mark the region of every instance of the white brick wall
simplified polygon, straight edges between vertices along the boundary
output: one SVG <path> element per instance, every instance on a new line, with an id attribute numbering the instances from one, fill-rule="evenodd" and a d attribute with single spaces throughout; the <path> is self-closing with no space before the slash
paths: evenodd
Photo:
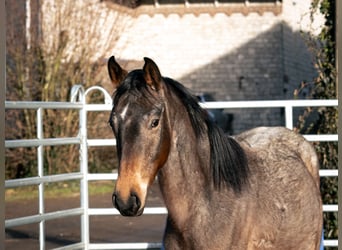
<path id="1" fill-rule="evenodd" d="M 218 100 L 249 100 L 293 98 L 293 92 L 303 80 L 311 81 L 316 74 L 313 65 L 313 60 L 305 45 L 300 30 L 308 31 L 310 28 L 308 24 L 309 1 L 292 1 L 284 0 L 283 5 L 283 12 L 280 16 L 269 12 L 261 15 L 256 13 L 227 15 L 222 13 L 211 15 L 207 14 L 161 15 L 140 15 L 134 21 L 129 31 L 122 34 L 113 52 L 125 60 L 136 60 L 148 56 L 155 60 L 159 66 L 163 75 L 172 77 L 192 89 L 194 93 L 209 92 Z M 283 124 L 283 114 L 281 110 L 270 110 L 259 113 L 254 111 L 235 112 L 234 125 L 235 132 L 259 125 L 278 125 Z"/>
<path id="2" fill-rule="evenodd" d="M 259 33 L 264 32 L 272 28 L 279 20 L 279 18 L 270 13 L 265 16 L 261 16 L 254 14 L 247 16 L 240 14 L 235 14 L 228 16 L 219 13 L 213 16 L 206 14 L 202 14 L 198 16 L 191 14 L 180 16 L 176 14 L 165 16 L 159 14 L 155 16 L 141 15 L 134 22 L 129 32 L 123 34 L 113 50 L 120 53 L 120 57 L 127 59 L 136 60 L 145 56 L 149 56 L 155 60 L 161 68 L 163 73 L 174 78 L 179 79 L 186 75 L 211 63 L 225 55 L 232 53 L 244 44 L 253 40 Z"/>

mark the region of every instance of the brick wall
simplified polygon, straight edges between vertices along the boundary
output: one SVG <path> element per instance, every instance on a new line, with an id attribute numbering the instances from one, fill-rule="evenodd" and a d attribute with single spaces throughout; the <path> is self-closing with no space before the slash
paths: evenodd
<path id="1" fill-rule="evenodd" d="M 153 15 L 141 14 L 136 17 L 129 31 L 122 35 L 113 51 L 113 53 L 126 60 L 134 60 L 148 56 L 155 60 L 159 66 L 163 75 L 176 79 L 188 87 L 195 93 L 210 93 L 217 100 L 276 100 L 293 98 L 294 89 L 298 87 L 301 81 L 311 81 L 316 74 L 313 65 L 313 59 L 305 45 L 305 41 L 299 30 L 305 28 L 301 22 L 304 13 L 308 12 L 308 1 L 284 1 L 286 12 L 279 15 L 267 12 L 261 14 L 253 13 L 244 14 L 234 13 L 229 15 L 221 13 L 211 14 L 170 14 L 166 15 L 158 14 Z M 283 111 L 279 109 L 259 110 L 229 111 L 234 114 L 234 133 L 260 125 L 284 125 Z M 295 8 L 296 12 L 290 12 Z"/>

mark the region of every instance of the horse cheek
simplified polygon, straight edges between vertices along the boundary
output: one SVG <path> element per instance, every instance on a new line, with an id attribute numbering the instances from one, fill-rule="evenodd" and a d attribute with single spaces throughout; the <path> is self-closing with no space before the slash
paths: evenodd
<path id="1" fill-rule="evenodd" d="M 154 180 L 160 168 L 162 168 L 165 163 L 167 160 L 169 154 L 170 148 L 170 136 L 167 130 L 162 128 L 160 128 L 159 133 L 155 133 L 149 137 L 150 142 L 147 146 L 146 144 L 145 153 L 147 157 L 146 167 L 150 172 L 146 174 L 150 177 L 149 183 L 150 181 L 150 185 Z"/>
<path id="2" fill-rule="evenodd" d="M 158 164 L 158 171 L 166 162 L 167 161 L 171 146 L 170 144 L 171 142 L 170 133 L 164 128 L 162 131 L 160 141 L 160 152 Z"/>

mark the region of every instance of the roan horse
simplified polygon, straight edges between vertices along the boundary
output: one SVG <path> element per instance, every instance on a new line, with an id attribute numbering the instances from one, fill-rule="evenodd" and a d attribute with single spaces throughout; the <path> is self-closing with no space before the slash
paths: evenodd
<path id="1" fill-rule="evenodd" d="M 142 70 L 126 71 L 111 57 L 108 62 L 108 67 L 110 78 L 116 89 L 113 98 L 113 107 L 109 121 L 117 140 L 117 151 L 119 162 L 119 173 L 113 197 L 113 203 L 123 216 L 137 216 L 143 213 L 148 189 L 157 174 L 161 190 L 168 212 L 168 217 L 163 242 L 165 249 L 272 249 L 280 250 L 289 249 L 302 250 L 319 248 L 322 229 L 322 206 L 319 189 L 318 160 L 313 147 L 301 136 L 287 129 L 279 127 L 263 127 L 250 130 L 233 138 L 226 135 L 210 120 L 206 111 L 200 107 L 195 96 L 191 95 L 181 84 L 171 79 L 162 77 L 157 65 L 150 58 L 144 58 L 145 62 Z"/>

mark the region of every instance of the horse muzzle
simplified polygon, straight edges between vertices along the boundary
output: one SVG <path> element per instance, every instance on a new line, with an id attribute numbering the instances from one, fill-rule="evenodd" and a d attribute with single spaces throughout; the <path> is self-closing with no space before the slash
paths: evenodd
<path id="1" fill-rule="evenodd" d="M 113 206 L 118 209 L 121 215 L 126 216 L 139 216 L 143 213 L 144 207 L 142 207 L 142 204 L 139 198 L 136 194 L 132 193 L 130 195 L 127 199 L 122 199 L 122 198 L 119 193 L 114 192 L 112 198 Z"/>

